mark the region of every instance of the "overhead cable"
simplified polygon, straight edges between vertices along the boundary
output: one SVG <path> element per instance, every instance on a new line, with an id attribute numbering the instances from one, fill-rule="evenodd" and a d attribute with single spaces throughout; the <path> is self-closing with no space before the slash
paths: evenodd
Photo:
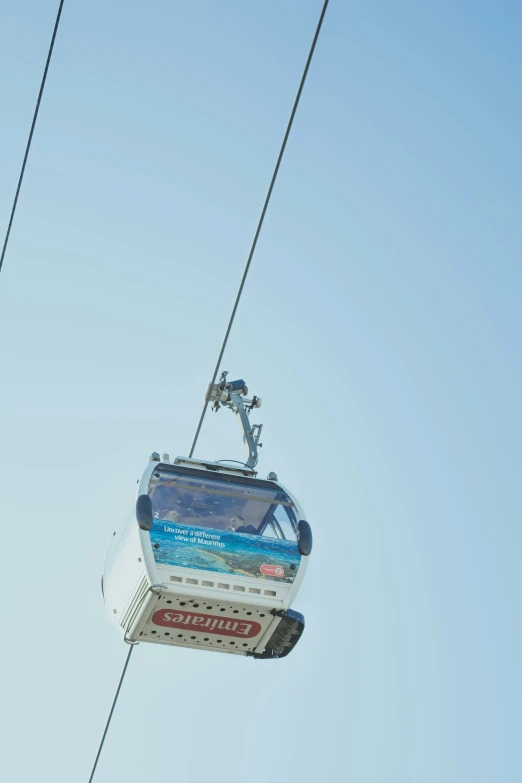
<path id="1" fill-rule="evenodd" d="M 211 381 L 211 385 L 215 383 L 237 310 L 264 220 L 285 150 L 304 86 L 328 5 L 329 0 L 325 0 L 322 9 L 313 40 L 306 63 L 280 150 L 267 193 L 243 274 L 230 317 Z M 192 457 L 201 429 L 207 408 L 208 403 L 206 399 L 205 401 L 190 451 L 189 457 Z"/>
<path id="2" fill-rule="evenodd" d="M 297 93 L 269 187 L 247 261 L 219 355 L 214 372 L 212 383 L 215 382 L 230 333 L 250 266 L 261 230 L 280 166 L 283 157 L 310 65 L 328 5 L 329 0 L 325 0 Z M 134 644 L 132 644 L 129 650 L 102 737 L 88 783 L 92 783 L 99 759 L 129 662 Z M 190 457 L 192 457 L 206 412 L 207 403 L 205 403 L 190 452 Z"/>
<path id="3" fill-rule="evenodd" d="M 14 218 L 29 153 L 43 93 L 57 33 L 62 11 L 64 0 L 60 0 L 51 41 L 39 92 L 28 139 L 19 178 L 11 213 L 0 259 L 0 272 L 3 264 Z"/>
<path id="4" fill-rule="evenodd" d="M 120 691 L 126 672 L 131 655 L 134 648 L 135 644 L 130 644 L 127 656 L 115 695 L 100 743 L 98 749 L 88 783 L 92 783 L 97 766 L 105 740 L 112 717 L 119 695 Z"/>

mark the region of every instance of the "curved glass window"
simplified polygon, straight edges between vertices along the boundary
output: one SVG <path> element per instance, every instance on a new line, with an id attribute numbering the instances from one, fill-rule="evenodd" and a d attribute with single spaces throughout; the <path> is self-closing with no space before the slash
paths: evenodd
<path id="1" fill-rule="evenodd" d="M 155 519 L 182 525 L 190 525 L 253 535 L 265 535 L 295 541 L 296 518 L 293 502 L 277 487 L 261 487 L 247 481 L 234 484 L 234 480 L 202 476 L 163 470 L 156 470 L 150 479 L 149 488 Z"/>

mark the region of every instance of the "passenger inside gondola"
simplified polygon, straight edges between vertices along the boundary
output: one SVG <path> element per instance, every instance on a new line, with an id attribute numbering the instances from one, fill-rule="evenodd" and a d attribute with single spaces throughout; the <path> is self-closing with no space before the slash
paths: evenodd
<path id="1" fill-rule="evenodd" d="M 229 529 L 235 532 L 239 532 L 241 530 L 245 527 L 245 520 L 240 516 L 232 516 L 229 521 Z"/>
<path id="2" fill-rule="evenodd" d="M 258 535 L 258 529 L 251 525 L 247 525 L 242 517 L 238 516 L 233 516 L 229 522 L 229 527 L 232 531 L 240 533 L 244 533 L 252 535 Z"/>

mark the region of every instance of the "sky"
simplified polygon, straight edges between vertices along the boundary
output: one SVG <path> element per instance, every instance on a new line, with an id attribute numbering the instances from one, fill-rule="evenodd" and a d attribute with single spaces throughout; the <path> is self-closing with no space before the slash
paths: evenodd
<path id="1" fill-rule="evenodd" d="M 522 9 L 514 0 L 331 2 L 222 367 L 264 399 L 256 420 L 264 424 L 260 477 L 273 469 L 303 504 L 314 533 L 314 552 L 294 608 L 306 615 L 306 633 L 288 659 L 270 662 L 143 643 L 135 648 L 95 779 L 96 783 L 149 780 L 307 783 L 318 779 L 360 783 L 519 783 L 522 773 L 519 748 L 522 702 L 520 593 L 522 420 L 520 413 L 522 104 Z M 101 600 L 100 579 L 110 539 L 133 508 L 136 484 L 153 450 L 187 456 L 320 10 L 317 0 L 269 0 L 255 5 L 237 0 L 66 2 L 6 259 L 0 279 L 0 497 L 3 544 L 1 583 L 4 598 L 0 737 L 3 778 L 11 783 L 87 781 L 127 651 Z M 0 225 L 6 227 L 54 21 L 57 0 L 16 0 L 0 8 Z M 242 458 L 242 442 L 232 415 L 225 410 L 206 419 L 195 454 L 208 459 Z"/>

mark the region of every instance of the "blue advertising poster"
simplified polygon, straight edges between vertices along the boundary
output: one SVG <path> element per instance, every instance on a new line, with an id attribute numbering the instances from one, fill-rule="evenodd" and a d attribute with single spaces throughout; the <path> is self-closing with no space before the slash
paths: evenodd
<path id="1" fill-rule="evenodd" d="M 298 570 L 300 559 L 297 542 L 214 529 L 184 525 L 163 520 L 155 519 L 150 535 L 155 560 L 158 564 L 198 569 L 241 576 L 266 579 L 289 583 L 293 582 Z"/>

